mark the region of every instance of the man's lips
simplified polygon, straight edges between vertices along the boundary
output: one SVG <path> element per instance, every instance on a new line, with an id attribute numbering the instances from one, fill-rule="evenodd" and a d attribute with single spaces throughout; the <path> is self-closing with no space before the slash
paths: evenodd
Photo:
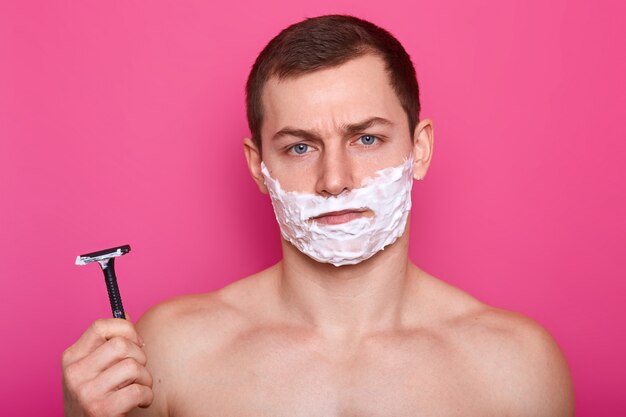
<path id="1" fill-rule="evenodd" d="M 363 209 L 347 209 L 349 210 L 344 210 L 326 213 L 315 217 L 310 219 L 320 224 L 331 225 L 339 224 L 348 222 L 355 219 L 363 216 L 367 210 Z"/>

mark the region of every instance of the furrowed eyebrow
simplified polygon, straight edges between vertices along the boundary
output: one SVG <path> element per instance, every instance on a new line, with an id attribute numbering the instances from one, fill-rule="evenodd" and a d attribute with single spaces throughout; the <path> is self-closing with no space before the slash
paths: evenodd
<path id="1" fill-rule="evenodd" d="M 388 126 L 393 124 L 392 122 L 386 119 L 379 117 L 372 117 L 361 122 L 345 125 L 343 127 L 344 132 L 349 136 L 354 134 L 361 133 L 375 125 L 383 125 Z"/>
<path id="2" fill-rule="evenodd" d="M 393 124 L 392 122 L 384 118 L 378 117 L 372 117 L 363 121 L 351 124 L 342 125 L 342 130 L 347 137 L 358 133 L 361 133 L 375 125 L 383 125 L 388 126 Z M 273 137 L 273 141 L 285 136 L 292 136 L 311 141 L 321 141 L 322 139 L 320 135 L 316 131 L 286 127 L 277 132 Z"/>
<path id="3" fill-rule="evenodd" d="M 276 140 L 285 136 L 292 136 L 300 138 L 306 140 L 315 141 L 319 141 L 322 139 L 316 132 L 302 129 L 298 129 L 289 127 L 285 127 L 279 131 L 273 136 L 273 140 Z"/>

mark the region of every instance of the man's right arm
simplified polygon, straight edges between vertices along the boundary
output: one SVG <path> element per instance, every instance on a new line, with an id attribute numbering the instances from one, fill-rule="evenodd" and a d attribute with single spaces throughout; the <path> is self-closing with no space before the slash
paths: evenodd
<path id="1" fill-rule="evenodd" d="M 168 330 L 172 317 L 168 302 L 153 307 L 146 312 L 139 320 L 136 325 L 138 332 L 144 340 L 143 348 L 148 358 L 146 366 L 154 380 L 152 387 L 153 395 L 153 400 L 148 407 L 136 408 L 132 409 L 128 417 L 165 417 L 169 416 L 167 401 L 167 386 L 172 382 L 174 369 L 168 367 L 176 362 L 170 357 L 172 347 L 168 340 L 171 335 Z"/>

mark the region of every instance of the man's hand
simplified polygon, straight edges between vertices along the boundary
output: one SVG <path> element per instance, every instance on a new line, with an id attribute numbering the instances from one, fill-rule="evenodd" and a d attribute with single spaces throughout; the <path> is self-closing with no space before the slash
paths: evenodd
<path id="1" fill-rule="evenodd" d="M 145 366 L 147 359 L 142 347 L 143 341 L 130 321 L 116 318 L 96 320 L 75 343 L 65 350 L 62 357 L 63 379 L 64 407 L 66 417 L 81 416 L 123 416 L 136 407 L 148 407 L 153 399 L 152 385 L 153 378 Z"/>

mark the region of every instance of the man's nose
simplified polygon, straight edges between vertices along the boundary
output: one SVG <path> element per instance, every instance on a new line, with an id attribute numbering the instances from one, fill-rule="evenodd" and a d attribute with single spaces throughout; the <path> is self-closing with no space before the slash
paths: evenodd
<path id="1" fill-rule="evenodd" d="M 316 187 L 316 192 L 321 195 L 328 197 L 338 195 L 345 191 L 351 190 L 354 186 L 351 162 L 343 150 L 326 150 L 323 154 L 321 159 Z"/>

